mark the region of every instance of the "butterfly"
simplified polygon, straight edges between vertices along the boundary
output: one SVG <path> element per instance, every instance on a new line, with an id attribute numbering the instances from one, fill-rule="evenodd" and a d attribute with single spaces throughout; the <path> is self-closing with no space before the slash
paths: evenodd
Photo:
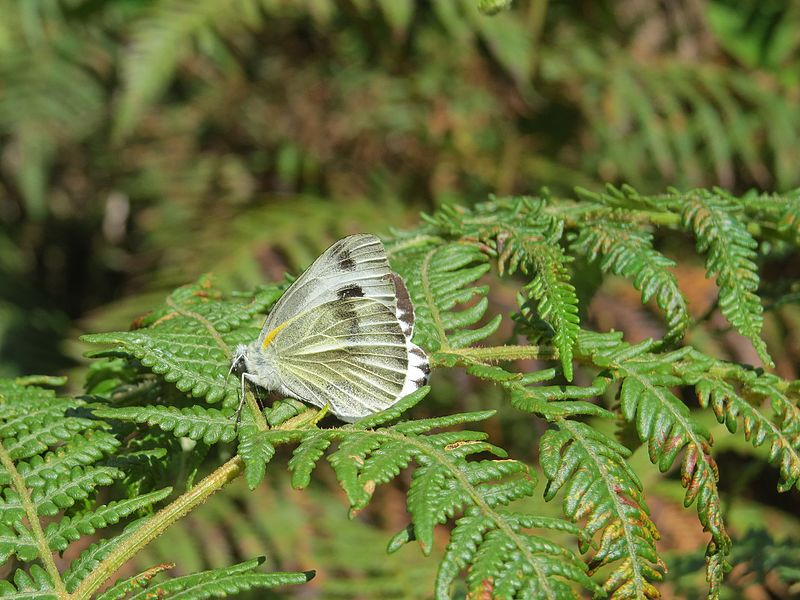
<path id="1" fill-rule="evenodd" d="M 233 356 L 231 369 L 241 374 L 241 398 L 237 413 L 237 421 L 244 401 L 245 381 L 328 410 L 344 421 L 350 422 L 390 407 L 400 399 L 427 383 L 430 371 L 426 352 L 412 341 L 414 325 L 414 309 L 405 283 L 389 266 L 384 245 L 375 235 L 357 234 L 341 239 L 328 248 L 285 292 L 268 315 L 258 339 L 248 345 L 238 345 Z"/>

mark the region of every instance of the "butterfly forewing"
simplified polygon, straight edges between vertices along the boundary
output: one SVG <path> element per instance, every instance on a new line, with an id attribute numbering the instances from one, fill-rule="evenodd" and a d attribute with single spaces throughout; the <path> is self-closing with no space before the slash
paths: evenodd
<path id="1" fill-rule="evenodd" d="M 274 329 L 302 312 L 335 300 L 361 297 L 374 299 L 394 309 L 395 305 L 395 288 L 383 244 L 376 236 L 369 234 L 356 234 L 339 240 L 326 250 L 287 290 L 270 313 L 259 338 L 260 343 Z"/>
<path id="2" fill-rule="evenodd" d="M 270 313 L 257 341 L 238 351 L 234 363 L 243 358 L 247 370 L 242 377 L 256 384 L 323 407 L 329 405 L 333 413 L 343 420 L 352 421 L 387 408 L 403 397 L 426 383 L 429 369 L 426 353 L 413 342 L 414 308 L 403 280 L 389 268 L 385 248 L 377 237 L 367 234 L 357 234 L 338 241 L 325 251 L 289 288 Z"/>
<path id="3" fill-rule="evenodd" d="M 344 420 L 351 421 L 391 406 L 398 398 L 406 383 L 409 366 L 409 357 L 406 337 L 394 311 L 383 303 L 369 298 L 354 297 L 334 300 L 297 315 L 275 337 L 269 345 L 276 355 L 279 375 L 287 393 L 306 400 L 320 407 L 330 404 L 332 412 Z"/>

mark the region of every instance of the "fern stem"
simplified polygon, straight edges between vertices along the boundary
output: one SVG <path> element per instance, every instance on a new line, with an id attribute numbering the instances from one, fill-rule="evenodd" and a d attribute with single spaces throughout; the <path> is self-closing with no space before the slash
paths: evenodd
<path id="1" fill-rule="evenodd" d="M 23 477 L 16 468 L 11 457 L 0 441 L 0 462 L 8 473 L 13 487 L 20 498 L 33 537 L 36 543 L 40 558 L 52 582 L 55 592 L 59 598 L 68 598 L 69 595 L 54 560 L 38 516 L 36 506 L 33 502 Z"/>
<path id="2" fill-rule="evenodd" d="M 86 600 L 123 566 L 132 557 L 161 534 L 171 525 L 201 504 L 212 494 L 240 475 L 243 469 L 243 460 L 237 455 L 200 481 L 196 486 L 173 501 L 150 518 L 127 538 L 122 545 L 118 546 L 103 560 L 96 567 L 87 578 L 83 580 L 71 597 L 72 600 Z"/>
<path id="3" fill-rule="evenodd" d="M 268 430 L 269 426 L 261 410 L 257 401 L 252 393 L 245 393 L 245 401 L 249 410 L 251 413 L 258 431 L 263 432 Z"/>
<path id="4" fill-rule="evenodd" d="M 510 345 L 508 346 L 476 347 L 471 347 L 456 349 L 450 348 L 445 351 L 446 354 L 458 356 L 468 363 L 480 362 L 509 361 L 528 359 L 554 359 L 559 357 L 556 349 L 550 346 L 526 345 Z M 434 365 L 445 364 L 445 360 L 434 361 Z"/>
<path id="5" fill-rule="evenodd" d="M 227 355 L 231 355 L 231 349 L 227 344 L 211 322 L 203 316 L 197 313 L 179 306 L 170 296 L 166 300 L 166 304 L 175 310 L 178 314 L 195 319 L 200 323 L 205 326 L 209 333 L 218 345 Z"/>

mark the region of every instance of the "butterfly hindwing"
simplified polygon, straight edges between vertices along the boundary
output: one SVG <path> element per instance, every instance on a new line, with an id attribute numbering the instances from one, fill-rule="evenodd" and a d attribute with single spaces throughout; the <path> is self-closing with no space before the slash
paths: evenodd
<path id="1" fill-rule="evenodd" d="M 321 407 L 330 404 L 332 412 L 344 420 L 351 421 L 389 407 L 400 397 L 422 385 L 419 380 L 409 381 L 410 344 L 394 311 L 384 303 L 365 297 L 344 297 L 320 305 L 296 316 L 275 337 L 269 345 L 277 357 L 278 373 L 285 392 Z"/>
<path id="2" fill-rule="evenodd" d="M 372 234 L 356 234 L 341 239 L 328 248 L 287 290 L 269 314 L 259 338 L 260 343 L 274 329 L 299 314 L 331 301 L 359 297 L 370 298 L 395 308 L 395 286 L 382 242 Z"/>

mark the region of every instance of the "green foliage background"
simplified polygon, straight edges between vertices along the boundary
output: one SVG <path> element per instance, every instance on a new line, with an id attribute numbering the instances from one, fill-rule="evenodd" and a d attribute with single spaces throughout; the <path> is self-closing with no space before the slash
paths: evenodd
<path id="1" fill-rule="evenodd" d="M 611 532 L 603 551 L 578 552 L 569 528 L 590 516 L 562 498 L 579 496 L 596 476 L 579 468 L 593 454 L 632 500 L 629 518 L 645 524 L 634 534 L 639 573 L 662 572 L 661 559 L 670 566 L 661 593 L 694 598 L 706 591 L 702 568 L 719 575 L 725 559 L 737 564 L 719 593 L 733 597 L 754 586 L 780 596 L 797 593 L 797 428 L 770 388 L 797 402 L 783 387 L 800 375 L 800 262 L 798 258 L 800 131 L 800 9 L 784 1 L 598 2 L 435 0 L 147 0 L 0 0 L 0 375 L 68 374 L 61 411 L 77 411 L 47 447 L 93 438 L 105 452 L 53 472 L 71 491 L 40 514 L 68 514 L 52 531 L 55 549 L 96 534 L 72 524 L 100 485 L 128 498 L 128 505 L 105 509 L 96 529 L 139 517 L 170 494 L 174 497 L 236 451 L 226 414 L 234 391 L 197 372 L 175 374 L 141 348 L 160 348 L 173 338 L 147 339 L 171 291 L 213 271 L 215 318 L 234 314 L 241 289 L 252 302 L 239 320 L 218 326 L 228 345 L 245 340 L 280 289 L 260 286 L 303 268 L 326 246 L 345 234 L 369 230 L 412 248 L 418 235 L 442 241 L 429 263 L 465 267 L 442 276 L 465 292 L 441 303 L 419 303 L 420 335 L 441 366 L 431 392 L 412 412 L 413 420 L 498 410 L 485 424 L 470 423 L 521 463 L 542 467 L 512 506 L 559 529 L 540 538 L 567 548 L 578 566 L 587 555 L 601 585 L 628 568 Z M 281 467 L 253 492 L 236 481 L 136 557 L 128 575 L 174 560 L 173 577 L 226 567 L 235 590 L 277 582 L 263 568 L 245 561 L 266 553 L 269 569 L 299 582 L 317 568 L 315 580 L 279 593 L 333 597 L 425 597 L 433 592 L 454 521 L 414 533 L 432 560 L 407 547 L 385 556 L 386 541 L 408 524 L 404 498 L 414 479 L 404 471 L 363 508 L 354 489 L 337 490 L 335 465 L 317 469 L 306 493 L 294 492 Z M 176 433 L 134 449 L 121 464 L 106 463 L 118 446 L 76 395 L 109 396 L 114 390 L 113 418 Z M 665 406 L 688 406 L 679 447 L 659 446 L 647 418 Z M 523 338 L 552 349 L 551 356 L 513 356 L 500 364 L 462 350 L 488 342 L 515 346 Z M 80 333 L 127 329 L 136 318 L 135 330 L 103 339 L 123 351 L 87 367 Z M 420 298 L 418 274 L 427 255 L 397 251 L 397 267 Z M 715 547 L 703 558 L 709 536 L 680 504 L 694 502 Z M 14 589 L 46 585 L 37 565 Z M 180 389 L 221 404 L 202 413 Z M 737 370 L 720 361 L 770 366 L 768 374 Z M 684 456 L 703 456 L 712 439 L 715 460 L 679 465 Z M 2 435 L 32 434 L 43 421 L 31 420 Z M 219 347 L 205 357 L 212 370 L 226 365 Z M 34 546 L 22 544 L 11 563 L 36 557 Z M 641 373 L 658 386 L 643 406 Z M 132 465 L 165 468 L 149 482 Z M 538 198 L 481 205 L 490 195 Z M 597 515 L 621 509 L 601 493 Z M 601 535 L 616 526 L 599 518 L 588 529 Z M 46 449 L 31 446 L 25 456 L 33 468 Z M 138 408 L 170 401 L 180 413 Z M 759 448 L 729 431 L 737 421 Z M 776 403 L 766 413 L 752 412 L 764 396 Z M 255 440 L 244 455 L 270 458 Z M 354 521 L 346 520 L 348 502 L 363 509 Z M 261 471 L 251 459 L 247 481 L 259 480 Z M 514 370 L 543 373 L 517 381 Z M 592 334 L 620 330 L 625 340 Z M 709 382 L 698 377 L 710 369 L 720 376 Z M 276 465 L 290 456 L 277 445 Z M 165 448 L 181 459 L 164 462 Z"/>

